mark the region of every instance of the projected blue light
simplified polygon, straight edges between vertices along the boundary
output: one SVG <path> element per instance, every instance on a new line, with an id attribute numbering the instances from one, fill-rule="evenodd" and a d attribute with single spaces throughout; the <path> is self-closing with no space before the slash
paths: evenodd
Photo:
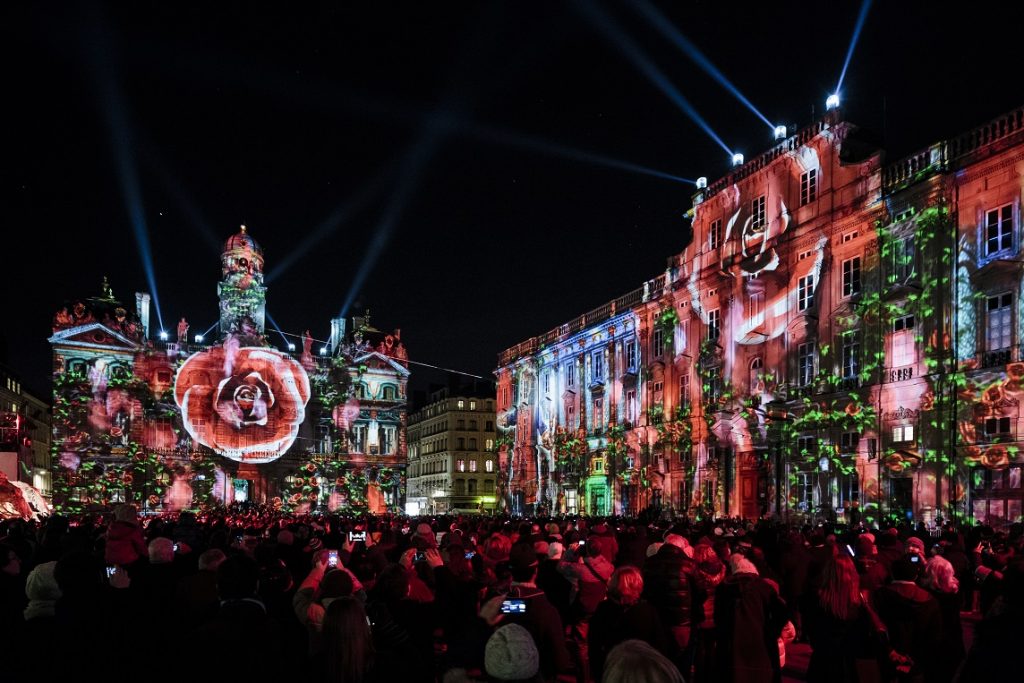
<path id="1" fill-rule="evenodd" d="M 769 127 L 775 130 L 775 124 L 768 120 L 710 60 L 658 10 L 646 0 L 634 0 L 633 6 L 649 23 L 704 71 L 715 80 Z"/>
<path id="2" fill-rule="evenodd" d="M 654 85 L 724 150 L 730 156 L 733 152 L 721 139 L 701 116 L 693 106 L 669 80 L 665 74 L 653 64 L 636 43 L 615 26 L 609 17 L 596 4 L 579 0 L 574 4 L 582 14 L 612 42 L 616 45 L 627 59 Z"/>
<path id="3" fill-rule="evenodd" d="M 853 53 L 858 42 L 873 0 L 863 0 L 854 29 L 850 44 L 845 58 L 841 73 L 835 92 L 838 94 L 841 90 Z"/>
<path id="4" fill-rule="evenodd" d="M 658 170 L 593 152 L 581 150 L 533 136 L 522 134 L 515 131 L 480 124 L 464 127 L 459 131 L 493 143 L 539 152 L 539 153 L 623 171 L 640 174 L 680 183 L 693 184 L 695 181 Z"/>

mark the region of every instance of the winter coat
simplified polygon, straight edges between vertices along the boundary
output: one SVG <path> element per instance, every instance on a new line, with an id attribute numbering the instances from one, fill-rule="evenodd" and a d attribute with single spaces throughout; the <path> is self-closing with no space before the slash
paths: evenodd
<path id="1" fill-rule="evenodd" d="M 932 680 L 938 667 L 938 649 L 942 641 L 943 627 L 941 614 L 938 603 L 930 593 L 912 583 L 906 582 L 895 582 L 880 589 L 875 596 L 876 611 L 887 628 L 890 644 L 895 651 L 912 659 L 914 663 L 911 674 L 924 674 L 927 680 Z"/>
<path id="2" fill-rule="evenodd" d="M 110 525 L 106 535 L 105 556 L 106 563 L 125 567 L 131 565 L 140 559 L 148 557 L 147 545 L 139 525 L 130 522 L 116 521 Z"/>
<path id="3" fill-rule="evenodd" d="M 961 598 L 959 592 L 949 593 L 929 591 L 937 601 L 942 618 L 942 642 L 938 654 L 938 680 L 949 681 L 965 657 L 965 650 L 960 612 Z"/>
<path id="4" fill-rule="evenodd" d="M 695 564 L 682 549 L 666 542 L 657 553 L 646 560 L 643 570 L 644 588 L 643 597 L 657 608 L 664 624 L 669 628 L 691 624 L 692 618 L 695 583 Z"/>
<path id="5" fill-rule="evenodd" d="M 751 573 L 739 573 L 727 578 L 716 589 L 714 616 L 717 642 L 716 661 L 716 675 L 713 680 L 737 683 L 761 683 L 781 680 L 778 639 L 788 619 L 788 610 L 776 591 L 763 578 Z"/>
<path id="6" fill-rule="evenodd" d="M 552 680 L 559 673 L 569 669 L 570 661 L 563 625 L 558 612 L 539 588 L 523 585 L 514 585 L 509 588 L 508 599 L 520 598 L 526 601 L 526 609 L 524 614 L 507 614 L 501 623 L 516 623 L 524 627 L 532 635 L 537 648 L 540 660 L 540 673 L 545 680 Z"/>
<path id="7" fill-rule="evenodd" d="M 674 642 L 661 622 L 656 609 L 644 600 L 633 606 L 624 606 L 612 600 L 606 600 L 600 604 L 590 620 L 588 632 L 588 649 L 592 677 L 596 681 L 601 681 L 605 660 L 611 649 L 625 640 L 634 639 L 642 640 L 670 658 L 676 654 L 669 648 Z"/>
<path id="8" fill-rule="evenodd" d="M 863 660 L 866 666 L 872 664 L 877 668 L 876 651 L 874 647 L 875 630 L 873 621 L 867 609 L 858 608 L 850 618 L 844 620 L 836 617 L 815 601 L 812 607 L 804 616 L 804 630 L 808 635 L 812 650 L 806 679 L 811 683 L 856 683 L 858 679 L 858 660 Z"/>

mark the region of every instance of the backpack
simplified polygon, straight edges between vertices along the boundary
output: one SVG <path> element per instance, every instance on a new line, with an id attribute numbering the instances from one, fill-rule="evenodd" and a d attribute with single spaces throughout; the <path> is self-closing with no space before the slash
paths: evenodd
<path id="1" fill-rule="evenodd" d="M 578 618 L 585 618 L 591 616 L 596 610 L 599 604 L 605 599 L 607 592 L 607 581 L 599 574 L 584 559 L 583 564 L 598 581 L 584 581 L 580 579 L 573 608 L 574 615 Z"/>

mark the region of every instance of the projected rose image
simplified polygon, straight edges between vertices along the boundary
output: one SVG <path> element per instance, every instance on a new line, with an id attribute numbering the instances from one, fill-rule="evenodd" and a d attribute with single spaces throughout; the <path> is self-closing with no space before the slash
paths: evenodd
<path id="1" fill-rule="evenodd" d="M 270 462 L 283 455 L 294 442 L 305 416 L 305 407 L 310 397 L 310 385 L 305 370 L 291 357 L 271 349 L 249 347 L 233 348 L 230 344 L 197 353 L 187 359 L 178 373 L 175 385 L 175 400 L 181 409 L 185 428 L 196 441 L 233 460 L 252 463 Z"/>

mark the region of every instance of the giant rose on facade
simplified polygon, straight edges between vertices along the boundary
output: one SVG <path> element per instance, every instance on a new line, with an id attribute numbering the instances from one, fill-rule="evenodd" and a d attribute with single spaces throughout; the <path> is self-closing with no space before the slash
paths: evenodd
<path id="1" fill-rule="evenodd" d="M 194 354 L 180 367 L 175 384 L 175 400 L 181 409 L 184 426 L 193 439 L 222 455 L 237 461 L 258 464 L 272 461 L 283 455 L 294 442 L 305 416 L 305 406 L 310 397 L 309 380 L 303 368 L 289 356 L 272 349 L 227 344 Z"/>

